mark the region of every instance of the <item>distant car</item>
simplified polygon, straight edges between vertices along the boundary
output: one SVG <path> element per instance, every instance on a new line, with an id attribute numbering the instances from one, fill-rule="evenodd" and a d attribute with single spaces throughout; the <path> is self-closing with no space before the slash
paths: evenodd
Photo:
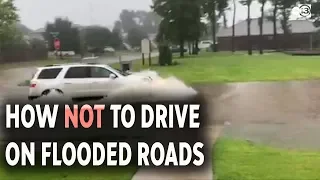
<path id="1" fill-rule="evenodd" d="M 213 41 L 207 40 L 205 41 L 200 41 L 198 45 L 198 48 L 201 49 L 206 49 L 211 48 L 212 44 L 213 46 Z"/>
<path id="2" fill-rule="evenodd" d="M 105 47 L 104 50 L 104 52 L 114 53 L 115 51 L 115 49 L 111 47 Z"/>
<path id="3" fill-rule="evenodd" d="M 78 63 L 74 64 L 56 64 L 38 68 L 31 81 L 30 82 L 29 95 L 29 100 L 37 99 L 37 98 L 48 94 L 53 90 L 58 92 L 62 94 L 67 97 L 75 98 L 106 97 L 112 91 L 122 86 L 132 83 L 150 83 L 153 79 L 154 73 L 150 73 L 142 72 L 134 73 L 122 72 L 115 69 L 107 65 L 101 64 L 93 64 L 87 63 L 85 64 Z"/>
<path id="4" fill-rule="evenodd" d="M 88 60 L 95 60 L 99 58 L 99 56 L 91 56 L 89 57 L 85 57 L 81 59 L 85 61 Z"/>

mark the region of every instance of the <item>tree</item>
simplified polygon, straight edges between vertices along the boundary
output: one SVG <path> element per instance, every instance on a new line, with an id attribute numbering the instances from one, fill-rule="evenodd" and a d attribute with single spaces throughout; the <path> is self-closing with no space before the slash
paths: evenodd
<path id="1" fill-rule="evenodd" d="M 153 34 L 157 33 L 161 19 L 155 12 L 144 11 L 140 10 L 137 11 L 125 9 L 120 13 L 120 17 L 118 18 L 121 20 L 115 22 L 115 27 L 119 28 L 119 26 L 121 30 L 120 32 L 124 31 L 123 32 L 127 33 L 132 29 L 138 29 L 147 33 L 148 34 Z"/>
<path id="2" fill-rule="evenodd" d="M 265 17 L 264 18 L 264 13 L 265 5 L 267 0 L 259 0 L 259 1 L 261 5 L 261 10 L 260 8 L 261 14 L 261 16 L 259 20 L 260 36 L 259 51 L 260 54 L 263 54 L 263 43 L 264 45 L 263 40 L 264 40 L 263 35 L 263 25 Z"/>
<path id="3" fill-rule="evenodd" d="M 85 29 L 85 40 L 86 44 L 89 49 L 96 48 L 102 50 L 107 46 L 110 46 L 112 37 L 112 33 L 111 32 L 108 28 L 104 27 L 96 26 L 90 26 Z"/>
<path id="4" fill-rule="evenodd" d="M 318 27 L 320 26 L 320 0 L 300 0 L 298 1 L 302 4 L 311 4 L 311 20 L 313 20 L 315 26 Z"/>
<path id="5" fill-rule="evenodd" d="M 138 26 L 135 20 L 136 16 L 135 12 L 131 10 L 125 10 L 127 9 L 123 10 L 122 11 L 120 14 L 120 19 L 123 31 L 127 33 L 132 29 L 134 29 L 138 28 Z"/>
<path id="6" fill-rule="evenodd" d="M 248 46 L 248 55 L 252 55 L 252 47 L 251 32 L 251 17 L 250 12 L 251 12 L 250 10 L 251 4 L 253 0 L 241 0 L 240 3 L 246 6 L 247 6 L 247 30 Z"/>
<path id="7" fill-rule="evenodd" d="M 231 46 L 232 52 L 235 52 L 235 46 L 234 48 L 235 44 L 234 46 L 235 42 L 235 25 L 236 11 L 236 0 L 233 0 L 233 15 L 232 30 L 232 48 Z"/>
<path id="8" fill-rule="evenodd" d="M 189 20 L 189 23 L 188 34 L 186 38 L 186 40 L 188 43 L 188 45 L 192 45 L 191 52 L 188 53 L 196 55 L 199 53 L 198 43 L 199 45 L 199 40 L 207 31 L 207 27 L 205 23 L 201 22 L 201 18 L 203 15 L 202 2 L 200 1 L 195 1 L 190 3 L 194 3 L 193 7 L 188 9 L 190 14 L 192 15 Z"/>
<path id="9" fill-rule="evenodd" d="M 279 0 L 279 4 L 280 18 L 280 22 L 283 32 L 284 37 L 289 38 L 289 36 L 291 32 L 291 28 L 289 22 L 289 18 L 291 14 L 292 9 L 295 5 L 296 7 L 297 0 Z M 286 49 L 287 45 L 287 43 L 285 40 L 283 48 Z"/>
<path id="10" fill-rule="evenodd" d="M 269 20 L 271 17 L 273 24 L 273 40 L 275 49 L 278 50 L 277 34 L 277 22 L 278 12 L 279 0 L 271 0 L 271 1 L 273 8 L 272 14 L 273 15 L 269 16 Z"/>
<path id="11" fill-rule="evenodd" d="M 121 21 L 117 20 L 119 21 L 115 21 L 113 29 L 114 31 L 115 29 L 120 32 L 122 31 L 122 25 Z"/>
<path id="12" fill-rule="evenodd" d="M 312 3 L 311 14 L 311 16 L 312 14 L 311 19 L 314 20 L 314 24 L 316 27 L 320 27 L 320 0 L 318 0 Z"/>
<path id="13" fill-rule="evenodd" d="M 216 32 L 217 20 L 222 16 L 223 16 L 225 11 L 228 6 L 228 0 L 204 0 L 203 7 L 206 14 L 210 21 L 212 30 L 212 38 L 214 47 L 214 51 L 217 51 L 216 46 L 216 36 L 217 30 Z M 218 15 L 217 13 L 218 11 Z"/>
<path id="14" fill-rule="evenodd" d="M 18 16 L 16 12 L 17 10 L 15 6 L 14 5 L 13 0 L 0 0 L 0 49 L 6 45 L 8 43 L 10 43 L 15 40 L 16 37 L 17 39 L 17 35 L 19 35 L 16 28 L 16 23 L 18 20 Z"/>
<path id="15" fill-rule="evenodd" d="M 140 47 L 141 43 L 141 39 L 142 41 L 143 39 L 148 37 L 148 36 L 145 32 L 140 30 L 141 29 L 135 28 L 131 29 L 128 33 L 128 35 L 127 39 L 129 43 L 132 47 Z"/>
<path id="16" fill-rule="evenodd" d="M 135 11 L 135 19 L 137 20 L 138 24 L 138 26 L 146 32 L 149 33 L 156 33 L 161 20 L 161 19 L 158 15 L 153 12 L 141 11 Z"/>
<path id="17" fill-rule="evenodd" d="M 111 33 L 110 46 L 111 46 L 116 49 L 120 49 L 122 46 L 123 40 L 121 34 L 121 30 L 116 28 L 114 28 Z"/>
<path id="18" fill-rule="evenodd" d="M 75 53 L 79 53 L 80 51 L 80 34 L 78 28 L 74 27 L 72 23 L 72 22 L 67 19 L 60 18 L 56 18 L 54 22 L 55 23 L 47 23 L 45 30 L 44 36 L 47 41 L 49 46 L 49 50 L 53 51 L 54 49 L 54 42 L 53 44 L 54 38 L 54 34 L 58 32 L 57 36 L 60 40 L 61 47 L 60 51 L 75 51 Z"/>
<path id="19" fill-rule="evenodd" d="M 176 1 L 168 0 L 154 0 L 153 9 L 157 14 L 163 18 L 160 24 L 159 33 L 158 31 L 157 39 L 161 41 L 165 41 L 167 40 L 171 42 L 180 46 L 180 57 L 184 57 L 184 47 L 185 43 L 191 39 L 196 37 L 200 27 L 200 20 L 199 11 L 202 1 L 200 0 L 174 0 Z"/>

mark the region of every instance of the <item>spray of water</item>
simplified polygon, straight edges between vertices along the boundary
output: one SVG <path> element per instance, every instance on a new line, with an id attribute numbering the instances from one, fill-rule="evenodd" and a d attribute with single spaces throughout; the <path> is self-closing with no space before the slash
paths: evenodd
<path id="1" fill-rule="evenodd" d="M 152 81 L 142 81 L 138 84 L 137 81 L 132 81 L 132 83 L 128 82 L 127 84 L 123 85 L 119 88 L 115 89 L 109 93 L 107 98 L 103 99 L 102 101 L 145 101 L 150 101 L 173 100 L 181 100 L 184 98 L 196 96 L 198 92 L 191 87 L 187 86 L 184 82 L 175 77 L 162 78 L 156 71 L 146 70 L 148 71 L 143 71 L 139 72 L 139 74 L 147 77 L 151 77 Z M 53 89 L 50 93 L 39 98 L 37 101 L 44 101 L 51 100 L 58 101 L 62 100 L 67 101 L 72 99 L 64 95 Z"/>
<path id="2" fill-rule="evenodd" d="M 108 95 L 107 100 L 116 101 L 122 101 L 149 100 L 153 101 L 164 100 L 171 100 L 182 99 L 187 97 L 191 97 L 197 95 L 197 91 L 192 88 L 188 86 L 182 81 L 175 77 L 171 77 L 165 78 L 160 77 L 156 71 L 146 71 L 140 73 L 148 74 L 149 77 L 152 77 L 152 81 L 148 82 L 142 82 L 138 84 L 136 83 L 130 83 L 125 85 L 120 88 L 113 91 Z"/>

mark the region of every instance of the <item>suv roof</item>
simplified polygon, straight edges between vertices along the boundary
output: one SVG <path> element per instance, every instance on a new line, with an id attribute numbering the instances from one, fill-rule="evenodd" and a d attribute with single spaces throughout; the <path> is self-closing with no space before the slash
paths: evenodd
<path id="1" fill-rule="evenodd" d="M 93 63 L 72 63 L 68 64 L 55 64 L 47 65 L 42 67 L 38 67 L 38 69 L 47 69 L 61 67 L 61 68 L 70 67 L 89 66 L 87 65 L 94 66 L 106 66 L 110 67 L 109 66 L 105 64 Z"/>

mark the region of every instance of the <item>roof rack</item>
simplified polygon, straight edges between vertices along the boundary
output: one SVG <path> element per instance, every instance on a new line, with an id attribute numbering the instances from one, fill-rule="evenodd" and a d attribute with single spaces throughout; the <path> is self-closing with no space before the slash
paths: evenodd
<path id="1" fill-rule="evenodd" d="M 59 64 L 52 64 L 50 65 L 45 65 L 45 67 L 60 66 Z"/>

